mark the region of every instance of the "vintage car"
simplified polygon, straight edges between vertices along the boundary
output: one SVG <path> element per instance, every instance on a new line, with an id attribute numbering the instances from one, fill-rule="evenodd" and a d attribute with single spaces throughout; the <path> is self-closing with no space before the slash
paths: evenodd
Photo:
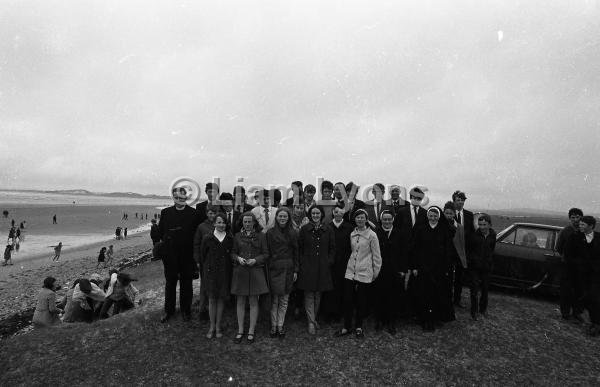
<path id="1" fill-rule="evenodd" d="M 515 223 L 498 233 L 494 257 L 494 264 L 491 281 L 492 285 L 507 288 L 518 289 L 553 295 L 557 295 L 559 291 L 559 273 L 561 258 L 555 249 L 557 237 L 561 227 L 529 223 Z"/>

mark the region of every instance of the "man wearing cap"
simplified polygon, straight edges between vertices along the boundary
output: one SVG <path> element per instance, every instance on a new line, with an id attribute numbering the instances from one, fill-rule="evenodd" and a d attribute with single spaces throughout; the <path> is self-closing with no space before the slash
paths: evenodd
<path id="1" fill-rule="evenodd" d="M 164 313 L 160 322 L 167 322 L 175 314 L 176 289 L 178 280 L 180 287 L 180 310 L 185 321 L 189 321 L 191 317 L 191 306 L 193 294 L 192 280 L 198 276 L 198 268 L 193 257 L 193 241 L 199 218 L 196 211 L 186 203 L 187 193 L 185 187 L 173 188 L 173 195 L 174 205 L 161 210 L 159 225 L 161 240 L 160 256 L 163 261 L 165 278 L 165 296 Z"/>

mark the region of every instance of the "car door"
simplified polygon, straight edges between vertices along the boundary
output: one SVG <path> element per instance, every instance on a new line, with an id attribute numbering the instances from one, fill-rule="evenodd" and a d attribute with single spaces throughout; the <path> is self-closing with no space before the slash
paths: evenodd
<path id="1" fill-rule="evenodd" d="M 538 287 L 542 282 L 546 283 L 550 277 L 554 277 L 553 266 L 555 255 L 554 250 L 555 234 L 554 230 L 532 226 L 518 225 L 498 241 L 496 251 L 497 261 L 501 262 L 500 269 L 497 275 L 503 277 L 507 284 L 525 289 Z"/>

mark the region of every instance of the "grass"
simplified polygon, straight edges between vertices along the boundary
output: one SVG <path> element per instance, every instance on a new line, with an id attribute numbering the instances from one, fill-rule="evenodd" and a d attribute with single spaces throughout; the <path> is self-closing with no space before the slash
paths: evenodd
<path id="1" fill-rule="evenodd" d="M 236 331 L 235 309 L 225 309 L 225 336 L 221 339 L 206 340 L 207 322 L 196 319 L 188 323 L 176 318 L 167 324 L 160 324 L 162 297 L 160 291 L 135 310 L 94 324 L 67 324 L 52 330 L 41 330 L 3 340 L 0 358 L 0 385 L 91 385 L 157 385 L 240 384 L 360 384 L 489 385 L 534 385 L 600 384 L 600 359 L 597 355 L 598 340 L 585 336 L 583 327 L 562 321 L 555 305 L 549 302 L 493 292 L 490 298 L 490 317 L 476 322 L 471 321 L 466 310 L 458 310 L 458 321 L 448 324 L 432 333 L 423 333 L 419 327 L 408 323 L 400 324 L 397 336 L 375 332 L 371 320 L 366 326 L 364 341 L 352 337 L 334 338 L 333 333 L 340 325 L 324 325 L 315 338 L 307 334 L 304 321 L 296 321 L 288 313 L 287 336 L 284 340 L 268 338 L 268 313 L 261 313 L 256 343 L 236 345 L 231 341 Z M 144 289 L 158 289 L 162 283 L 159 265 L 151 263 L 136 273 Z"/>

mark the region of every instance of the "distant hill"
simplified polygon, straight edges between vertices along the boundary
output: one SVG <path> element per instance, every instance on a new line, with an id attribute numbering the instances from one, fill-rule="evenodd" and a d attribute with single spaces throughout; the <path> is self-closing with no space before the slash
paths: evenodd
<path id="1" fill-rule="evenodd" d="M 93 192 L 83 189 L 57 190 L 46 190 L 16 189 L 8 189 L 4 191 L 32 192 L 39 193 L 64 194 L 73 195 L 98 196 L 111 197 L 137 198 L 152 199 L 171 199 L 171 196 L 164 196 L 152 194 L 142 194 L 131 192 L 112 192 L 108 193 L 100 192 Z"/>

